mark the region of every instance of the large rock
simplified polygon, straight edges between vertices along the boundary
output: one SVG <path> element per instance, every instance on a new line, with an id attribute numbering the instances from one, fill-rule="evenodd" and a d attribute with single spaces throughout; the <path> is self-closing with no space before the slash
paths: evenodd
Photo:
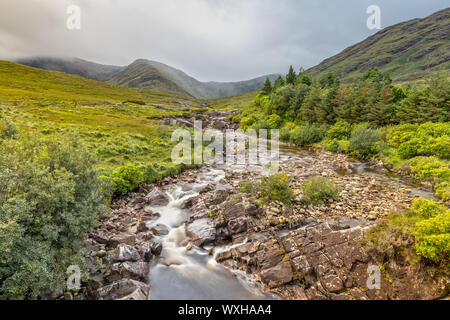
<path id="1" fill-rule="evenodd" d="M 187 224 L 186 227 L 186 234 L 191 238 L 193 245 L 199 246 L 210 243 L 214 241 L 216 237 L 216 229 L 211 220 L 212 219 L 205 218 L 199 219 Z"/>
<path id="2" fill-rule="evenodd" d="M 293 274 L 291 266 L 289 261 L 284 261 L 273 267 L 268 269 L 262 270 L 261 275 L 261 279 L 264 284 L 271 288 L 278 287 L 285 284 L 291 282 L 293 278 Z"/>
<path id="3" fill-rule="evenodd" d="M 135 235 L 127 233 L 121 233 L 116 235 L 115 235 L 109 239 L 109 244 L 112 246 L 116 246 L 120 244 L 133 245 L 135 244 L 136 240 L 136 239 Z"/>
<path id="4" fill-rule="evenodd" d="M 155 189 L 146 196 L 147 204 L 151 206 L 165 206 L 169 203 L 169 199 L 166 193 L 162 191 L 159 189 Z"/>
<path id="5" fill-rule="evenodd" d="M 99 300 L 148 300 L 150 292 L 150 286 L 142 282 L 137 281 L 129 279 L 124 279 L 103 287 L 102 287 L 97 290 L 97 296 Z"/>
<path id="6" fill-rule="evenodd" d="M 117 262 L 136 261 L 140 260 L 142 258 L 141 257 L 138 251 L 135 247 L 124 244 L 120 244 L 114 251 L 113 259 L 112 260 Z"/>
<path id="7" fill-rule="evenodd" d="M 149 263 L 145 262 L 126 262 L 122 263 L 116 263 L 111 267 L 111 271 L 107 278 L 110 281 L 114 281 L 119 280 L 123 278 L 127 278 L 135 280 L 146 280 L 148 276 L 149 270 Z"/>
<path id="8" fill-rule="evenodd" d="M 355 299 L 359 300 L 368 299 L 437 299 L 445 295 L 445 283 L 434 266 L 428 266 L 420 262 L 413 265 L 409 264 L 394 255 L 389 258 L 377 255 L 370 255 L 362 246 L 362 242 L 369 227 L 358 226 L 343 230 L 337 223 L 331 227 L 327 222 L 323 224 L 297 229 L 284 236 L 271 238 L 258 242 L 242 245 L 220 255 L 217 259 L 226 266 L 240 269 L 246 272 L 250 272 L 260 278 L 263 284 L 273 292 L 287 299 L 304 299 L 323 300 L 327 299 L 340 300 Z M 382 262 L 385 269 L 380 274 L 380 289 L 369 288 L 367 284 L 370 267 L 379 266 Z M 302 290 L 293 290 L 300 286 Z"/>

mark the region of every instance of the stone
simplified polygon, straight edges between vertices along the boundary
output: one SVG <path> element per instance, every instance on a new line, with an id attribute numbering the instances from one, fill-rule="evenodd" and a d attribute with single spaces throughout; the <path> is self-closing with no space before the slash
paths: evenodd
<path id="1" fill-rule="evenodd" d="M 204 244 L 210 243 L 214 241 L 216 237 L 216 229 L 211 220 L 212 219 L 205 218 L 199 219 L 187 224 L 186 227 L 186 234 L 192 239 L 192 243 L 196 246 L 201 246 Z"/>
<path id="2" fill-rule="evenodd" d="M 288 283 L 292 281 L 293 275 L 292 269 L 289 261 L 284 261 L 279 264 L 271 268 L 267 269 L 261 271 L 261 279 L 264 284 L 271 288 L 275 288 Z"/>
<path id="3" fill-rule="evenodd" d="M 239 234 L 247 231 L 247 225 L 248 227 L 247 220 L 245 217 L 241 217 L 241 218 L 231 220 L 228 224 L 228 229 L 230 234 L 233 235 Z"/>
<path id="4" fill-rule="evenodd" d="M 166 225 L 162 224 L 158 224 L 154 226 L 150 229 L 152 231 L 155 236 L 164 236 L 169 234 L 169 229 Z"/>
<path id="5" fill-rule="evenodd" d="M 115 256 L 113 260 L 114 261 L 124 262 L 127 261 L 137 261 L 141 259 L 141 257 L 138 251 L 135 247 L 124 244 L 120 244 L 116 249 L 115 252 Z"/>
<path id="6" fill-rule="evenodd" d="M 99 300 L 146 300 L 149 298 L 150 290 L 150 286 L 142 282 L 130 279 L 122 279 L 111 284 L 100 288 L 97 291 L 97 296 Z"/>
<path id="7" fill-rule="evenodd" d="M 120 244 L 134 245 L 136 240 L 136 239 L 135 235 L 130 234 L 126 233 L 120 233 L 110 238 L 109 243 L 112 246 L 116 246 Z"/>
<path id="8" fill-rule="evenodd" d="M 165 206 L 169 203 L 169 199 L 165 192 L 164 192 L 159 189 L 154 189 L 153 191 L 149 193 L 146 197 L 147 204 L 151 206 Z"/>

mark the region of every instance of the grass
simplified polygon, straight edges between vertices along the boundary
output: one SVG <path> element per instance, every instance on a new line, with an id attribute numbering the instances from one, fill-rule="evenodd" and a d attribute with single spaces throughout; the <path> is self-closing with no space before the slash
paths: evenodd
<path id="1" fill-rule="evenodd" d="M 165 94 L 116 86 L 64 73 L 37 69 L 0 60 L 0 98 L 1 114 L 16 125 L 20 131 L 45 136 L 58 136 L 64 134 L 78 134 L 96 154 L 99 160 L 98 167 L 109 171 L 131 162 L 169 164 L 171 152 L 170 132 L 173 128 L 162 127 L 161 119 L 167 117 L 186 116 L 203 109 L 198 101 Z"/>

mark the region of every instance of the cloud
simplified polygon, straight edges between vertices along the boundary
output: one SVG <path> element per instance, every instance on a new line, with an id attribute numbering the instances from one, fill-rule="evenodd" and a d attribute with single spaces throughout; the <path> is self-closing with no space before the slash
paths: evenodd
<path id="1" fill-rule="evenodd" d="M 292 64 L 295 68 L 310 67 L 374 33 L 366 27 L 366 8 L 374 2 L 363 0 L 209 0 L 1 0 L 0 5 L 0 58 L 8 60 L 37 55 L 70 57 L 74 56 L 107 64 L 125 65 L 140 57 L 160 61 L 181 69 L 201 80 L 225 81 L 246 79 L 269 73 L 284 72 Z M 424 17 L 447 6 L 447 0 L 412 0 L 406 5 L 401 0 L 378 0 L 377 4 L 382 8 L 382 27 L 417 17 Z M 67 8 L 71 3 L 81 7 L 81 30 L 71 31 L 66 28 Z"/>

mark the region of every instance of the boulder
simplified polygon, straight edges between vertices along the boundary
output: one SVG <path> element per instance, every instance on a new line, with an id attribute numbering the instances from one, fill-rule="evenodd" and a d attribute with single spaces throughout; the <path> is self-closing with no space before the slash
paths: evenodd
<path id="1" fill-rule="evenodd" d="M 130 279 L 123 279 L 106 286 L 102 287 L 97 290 L 97 296 L 99 300 L 148 300 L 150 292 L 150 286 L 142 282 Z"/>
<path id="2" fill-rule="evenodd" d="M 120 244 L 114 251 L 114 255 L 112 260 L 118 262 L 133 261 L 137 261 L 141 259 L 141 257 L 138 251 L 135 247 L 124 244 Z"/>
<path id="3" fill-rule="evenodd" d="M 119 244 L 123 244 L 130 245 L 131 246 L 135 244 L 136 239 L 135 235 L 127 233 L 121 233 L 116 235 L 115 235 L 109 239 L 109 245 L 114 246 L 112 247 L 119 245 Z"/>
<path id="4" fill-rule="evenodd" d="M 149 193 L 146 197 L 147 204 L 151 206 L 165 206 L 169 203 L 169 199 L 166 193 L 164 192 L 159 189 L 154 189 L 153 191 Z"/>
<path id="5" fill-rule="evenodd" d="M 200 246 L 214 241 L 216 237 L 216 228 L 212 223 L 211 219 L 203 218 L 204 219 L 199 219 L 187 224 L 186 227 L 186 231 L 187 235 L 191 238 L 193 245 Z"/>

